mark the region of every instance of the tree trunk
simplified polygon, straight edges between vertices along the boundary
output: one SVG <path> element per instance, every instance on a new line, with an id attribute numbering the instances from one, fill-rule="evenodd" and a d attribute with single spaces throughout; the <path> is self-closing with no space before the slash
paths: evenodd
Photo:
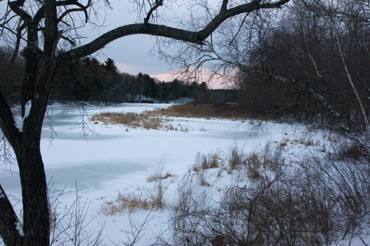
<path id="1" fill-rule="evenodd" d="M 26 141 L 22 146 L 22 154 L 18 156 L 17 160 L 19 165 L 22 190 L 23 215 L 23 219 L 25 239 L 25 245 L 43 245 L 48 246 L 49 244 L 50 228 L 48 194 L 45 171 L 44 170 L 44 166 L 41 155 L 38 141 Z"/>
<path id="2" fill-rule="evenodd" d="M 21 154 L 17 154 L 17 159 L 19 166 L 20 176 L 22 189 L 23 217 L 23 224 L 18 218 L 13 209 L 11 204 L 1 186 L 0 187 L 0 234 L 5 244 L 11 246 L 25 245 L 30 246 L 49 246 L 50 227 L 49 204 L 48 202 L 46 176 L 44 171 L 44 167 L 39 146 L 39 142 L 28 139 L 24 139 L 18 146 L 16 151 Z"/>
<path id="3" fill-rule="evenodd" d="M 0 199 L 0 206 L 1 212 L 0 235 L 6 244 L 10 246 L 16 245 L 45 246 L 49 246 L 50 242 L 50 223 L 47 182 L 42 158 L 40 148 L 42 125 L 47 105 L 47 101 L 52 83 L 55 73 L 55 69 L 45 66 L 45 70 L 42 75 L 37 84 L 35 80 L 36 76 L 25 76 L 24 88 L 29 88 L 22 94 L 22 101 L 25 102 L 31 101 L 31 104 L 26 111 L 25 103 L 22 103 L 22 125 L 16 128 L 12 112 L 0 92 L 0 113 L 1 117 L 0 124 L 4 134 L 13 148 L 18 162 L 22 192 L 23 218 L 23 229 L 22 233 L 16 228 L 21 228 L 21 223 L 17 220 L 14 212 L 10 208 L 11 204 L 5 199 Z M 33 75 L 37 72 L 31 66 L 30 72 L 25 74 Z M 27 93 L 31 87 L 34 94 Z M 48 64 L 53 65 L 50 61 Z"/>

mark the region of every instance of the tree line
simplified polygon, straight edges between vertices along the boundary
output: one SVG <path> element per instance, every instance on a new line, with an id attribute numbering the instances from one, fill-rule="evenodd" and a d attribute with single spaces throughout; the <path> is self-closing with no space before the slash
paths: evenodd
<path id="1" fill-rule="evenodd" d="M 152 77 L 148 74 L 142 73 L 135 75 L 120 72 L 115 64 L 114 60 L 110 58 L 103 62 L 98 61 L 95 57 L 84 57 L 64 64 L 57 73 L 51 93 L 50 99 L 61 102 L 82 101 L 105 102 L 168 102 L 184 98 L 190 98 L 202 101 L 206 94 L 208 87 L 205 82 L 199 83 L 195 81 L 189 83 L 181 80 L 175 79 L 169 82 L 164 82 Z M 10 59 L 13 51 L 4 47 L 0 47 L 0 86 L 8 100 L 12 101 L 20 94 L 21 88 L 22 73 L 24 69 L 24 62 L 21 55 L 14 64 Z"/>
<path id="2" fill-rule="evenodd" d="M 257 112 L 268 112 L 278 115 L 289 115 L 299 119 L 322 122 L 329 120 L 338 122 L 339 118 L 347 127 L 357 130 L 366 129 L 368 125 L 370 86 L 370 71 L 368 67 L 370 56 L 370 5 L 364 1 L 339 1 L 294 1 L 294 5 L 289 6 L 282 15 L 261 21 L 259 25 L 267 27 L 258 29 L 254 44 L 250 48 L 245 63 L 238 63 L 237 86 L 241 92 L 242 103 L 246 109 Z"/>
<path id="3" fill-rule="evenodd" d="M 370 109 L 369 101 L 370 91 L 370 71 L 368 67 L 370 56 L 370 6 L 369 1 L 361 0 L 293 0 L 281 10 L 266 9 L 236 17 L 234 21 L 224 23 L 213 33 L 212 40 L 208 40 L 202 47 L 176 43 L 180 47 L 176 52 L 166 53 L 166 58 L 178 66 L 181 71 L 192 76 L 198 71 L 190 68 L 205 67 L 215 76 L 229 76 L 239 93 L 240 102 L 247 111 L 275 116 L 293 117 L 297 119 L 330 124 L 340 122 L 353 130 L 363 130 L 367 128 Z"/>

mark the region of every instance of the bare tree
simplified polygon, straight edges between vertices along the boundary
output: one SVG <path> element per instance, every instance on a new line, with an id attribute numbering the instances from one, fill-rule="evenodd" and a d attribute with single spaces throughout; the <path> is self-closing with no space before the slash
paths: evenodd
<path id="1" fill-rule="evenodd" d="M 233 2 L 226 0 L 221 1 L 207 23 L 195 30 L 156 24 L 152 22 L 157 10 L 161 9 L 166 2 L 161 0 L 149 1 L 140 0 L 133 1 L 138 7 L 138 11 L 146 16 L 141 23 L 124 25 L 107 32 L 85 45 L 77 46 L 78 32 L 76 18 L 83 18 L 87 23 L 91 13 L 95 13 L 97 4 L 109 5 L 109 1 L 48 0 L 44 1 L 34 0 L 16 0 L 8 1 L 0 19 L 0 34 L 2 39 L 14 42 L 14 58 L 22 47 L 24 51 L 25 66 L 21 94 L 19 100 L 22 106 L 22 117 L 16 125 L 15 119 L 8 103 L 0 92 L 0 127 L 13 149 L 18 163 L 22 190 L 23 216 L 23 225 L 20 224 L 10 203 L 4 202 L 7 197 L 0 192 L 0 234 L 6 245 L 49 245 L 50 237 L 50 216 L 45 172 L 40 147 L 42 125 L 55 75 L 61 65 L 66 62 L 89 55 L 99 50 L 112 41 L 129 35 L 142 34 L 153 35 L 195 44 L 202 46 L 215 29 L 225 21 L 235 16 L 269 8 L 279 8 L 290 0 L 278 0 L 264 1 L 258 0 Z M 70 44 L 71 48 L 67 50 L 60 49 L 63 42 Z"/>
<path id="2" fill-rule="evenodd" d="M 326 3 L 320 1 L 314 0 L 320 8 L 325 14 L 330 24 L 331 33 L 333 34 L 342 66 L 344 70 L 349 83 L 355 96 L 355 98 L 359 106 L 361 112 L 365 130 L 366 130 L 369 124 L 367 114 L 364 105 L 360 96 L 358 87 L 353 79 L 353 76 L 350 70 L 346 55 L 344 50 L 345 46 L 342 40 L 341 32 L 345 31 L 350 32 L 353 25 L 357 18 L 362 17 L 358 11 L 359 8 L 363 10 L 365 9 L 369 10 L 369 4 L 363 3 L 363 5 L 359 5 L 358 3 L 345 1 L 329 1 Z M 347 40 L 347 45 L 351 45 L 350 44 Z M 351 49 L 348 46 L 347 49 Z M 350 7 L 346 6 L 349 5 Z"/>

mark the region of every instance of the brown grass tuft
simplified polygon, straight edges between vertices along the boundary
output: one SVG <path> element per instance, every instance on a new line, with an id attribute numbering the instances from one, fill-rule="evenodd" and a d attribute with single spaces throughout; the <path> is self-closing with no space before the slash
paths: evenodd
<path id="1" fill-rule="evenodd" d="M 164 180 L 168 178 L 175 176 L 169 172 L 166 172 L 166 173 L 162 175 L 163 174 L 153 174 L 147 178 L 147 182 L 151 182 L 160 180 Z"/>
<path id="2" fill-rule="evenodd" d="M 235 147 L 231 149 L 230 155 L 228 163 L 231 170 L 236 170 L 240 165 L 245 166 L 246 162 L 245 160 L 245 156 L 242 151 L 241 151 L 236 147 Z"/>
<path id="3" fill-rule="evenodd" d="M 172 120 L 166 117 L 204 118 L 218 118 L 236 120 L 248 118 L 248 115 L 240 109 L 239 105 L 235 104 L 208 105 L 204 104 L 187 104 L 185 105 L 174 105 L 165 109 L 150 111 L 146 111 L 140 114 L 131 112 L 127 113 L 111 113 L 107 112 L 93 115 L 91 119 L 93 121 L 98 121 L 102 122 L 106 125 L 111 124 L 120 124 L 132 128 L 155 129 L 162 129 L 168 131 L 177 131 L 188 132 L 189 129 L 179 124 L 179 125 L 175 127 L 170 123 Z M 125 131 L 128 131 L 127 127 Z"/>
<path id="4" fill-rule="evenodd" d="M 249 115 L 242 110 L 238 104 L 186 104 L 184 105 L 174 105 L 159 111 L 163 116 L 177 117 L 196 118 L 219 118 L 236 120 L 241 119 L 246 119 Z"/>
<path id="5" fill-rule="evenodd" d="M 160 186 L 148 197 L 146 197 L 142 194 L 135 193 L 125 194 L 119 193 L 117 199 L 114 201 L 108 201 L 103 204 L 100 209 L 101 213 L 107 216 L 110 216 L 118 214 L 122 214 L 126 211 L 131 212 L 140 209 L 147 210 L 155 208 L 160 209 L 164 207 L 163 195 L 164 191 L 162 186 Z"/>
<path id="6" fill-rule="evenodd" d="M 209 154 L 208 156 L 198 153 L 194 164 L 192 168 L 192 169 L 194 172 L 198 172 L 201 170 L 205 170 L 209 169 L 216 168 L 220 167 L 222 164 L 222 159 L 217 153 Z"/>
<path id="7" fill-rule="evenodd" d="M 119 124 L 124 125 L 128 127 L 135 128 L 141 128 L 149 130 L 150 129 L 157 129 L 174 130 L 172 131 L 179 130 L 168 123 L 170 120 L 162 117 L 155 111 L 146 111 L 140 114 L 130 112 L 128 113 L 102 113 L 93 115 L 91 119 L 93 121 L 102 121 L 105 125 L 112 124 Z M 125 130 L 128 131 L 128 129 Z"/>

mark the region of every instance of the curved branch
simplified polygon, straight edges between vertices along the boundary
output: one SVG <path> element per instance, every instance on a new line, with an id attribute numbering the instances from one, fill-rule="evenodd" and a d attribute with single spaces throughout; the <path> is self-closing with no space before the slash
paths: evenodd
<path id="1" fill-rule="evenodd" d="M 62 35 L 61 34 L 60 38 L 66 41 L 73 47 L 77 46 L 76 45 L 76 41 L 75 41 L 72 39 Z"/>
<path id="2" fill-rule="evenodd" d="M 221 23 L 230 18 L 234 16 L 236 16 L 243 13 L 248 13 L 261 9 L 279 8 L 290 1 L 291 0 L 280 0 L 275 2 L 262 4 L 258 3 L 261 1 L 253 1 L 249 3 L 240 5 L 236 7 L 219 12 L 219 14 L 215 16 L 211 22 L 202 30 L 199 33 L 200 38 L 203 40 L 207 38 Z"/>
<path id="3" fill-rule="evenodd" d="M 104 34 L 87 44 L 71 50 L 59 56 L 59 62 L 63 62 L 69 60 L 83 57 L 91 54 L 97 51 L 116 39 L 135 34 L 144 34 L 169 38 L 186 42 L 202 45 L 204 44 L 204 40 L 224 21 L 234 16 L 244 13 L 248 13 L 259 9 L 278 8 L 291 0 L 281 0 L 271 3 L 261 4 L 254 2 L 247 3 L 221 12 L 213 18 L 213 20 L 201 30 L 197 32 L 180 29 L 163 25 L 151 24 L 147 23 L 141 24 L 134 24 L 122 26 L 112 30 Z"/>
<path id="4" fill-rule="evenodd" d="M 57 2 L 57 7 L 62 6 L 75 5 L 79 8 L 77 8 L 66 10 L 66 12 L 62 13 L 62 15 L 58 18 L 58 22 L 64 18 L 67 15 L 71 12 L 76 12 L 80 11 L 84 12 L 85 18 L 85 22 L 87 23 L 89 18 L 88 17 L 87 9 L 91 6 L 91 0 L 89 0 L 85 6 L 78 2 L 73 0 L 66 0 L 68 1 L 63 1 Z"/>
<path id="5" fill-rule="evenodd" d="M 203 44 L 203 40 L 199 37 L 199 33 L 166 26 L 162 25 L 150 24 L 130 24 L 112 30 L 102 35 L 91 42 L 87 44 L 71 50 L 65 53 L 61 54 L 58 60 L 61 62 L 68 60 L 79 58 L 89 55 L 97 51 L 102 48 L 109 43 L 119 38 L 132 35 L 139 34 L 147 34 L 149 35 L 165 37 L 192 43 Z"/>
<path id="6" fill-rule="evenodd" d="M 20 8 L 24 4 L 25 0 L 20 0 L 22 1 L 17 0 L 19 1 L 9 2 L 9 6 L 11 10 L 19 16 L 26 22 L 31 21 L 32 19 L 32 18 L 27 12 Z"/>
<path id="7" fill-rule="evenodd" d="M 56 2 L 56 7 L 59 7 L 72 5 L 76 5 L 78 8 L 72 9 L 72 11 L 68 10 L 65 11 L 67 12 L 63 12 L 61 16 L 58 19 L 57 23 L 58 23 L 67 15 L 71 12 L 75 12 L 80 11 L 84 12 L 85 18 L 85 22 L 89 21 L 88 20 L 88 15 L 87 10 L 91 5 L 91 0 L 88 1 L 85 7 L 84 5 L 83 5 L 74 0 L 65 0 L 67 1 L 62 1 Z M 34 21 L 37 23 L 39 23 L 45 16 L 45 5 L 41 6 L 37 12 L 34 17 Z"/>

